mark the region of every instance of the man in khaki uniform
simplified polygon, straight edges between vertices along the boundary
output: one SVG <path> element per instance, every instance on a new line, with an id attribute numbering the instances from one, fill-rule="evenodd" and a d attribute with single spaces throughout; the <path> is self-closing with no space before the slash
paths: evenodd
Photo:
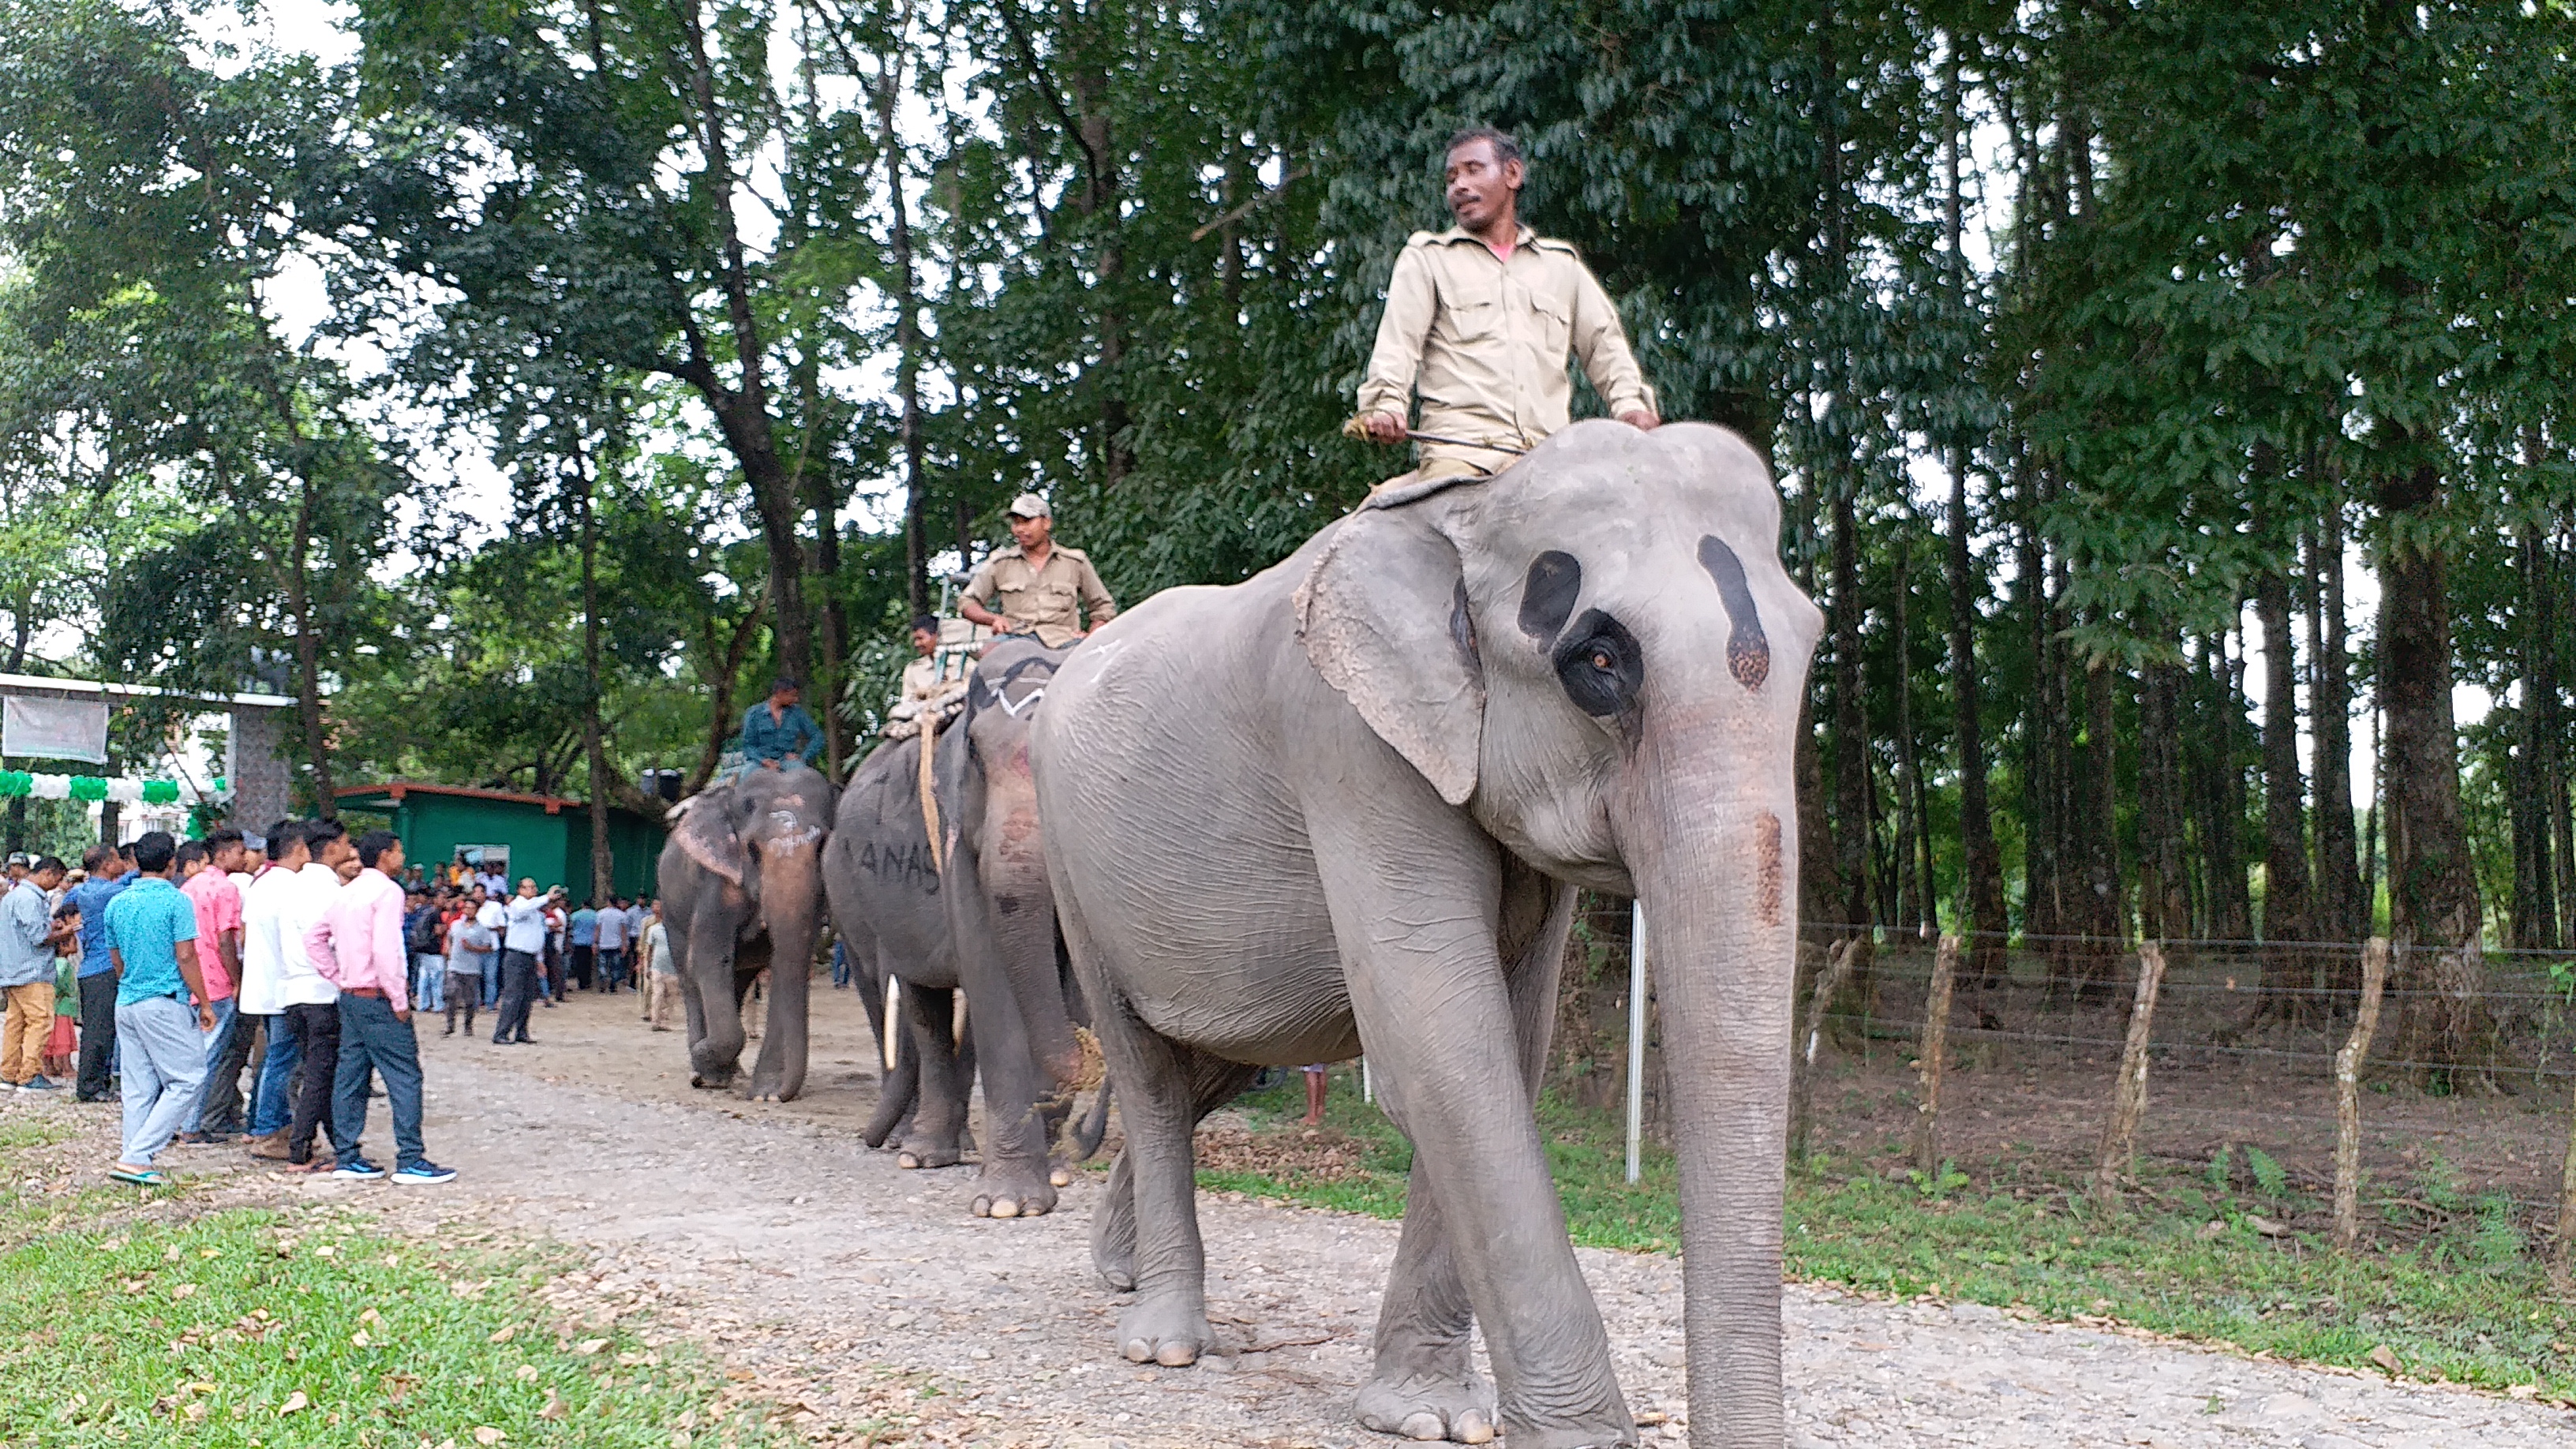
<path id="1" fill-rule="evenodd" d="M 1025 492 L 1012 503 L 1007 517 L 1016 545 L 998 550 L 985 561 L 969 581 L 959 606 L 963 617 L 1001 633 L 1032 632 L 1049 648 L 1062 648 L 1115 617 L 1116 605 L 1084 552 L 1052 543 L 1051 509 L 1044 498 Z M 986 604 L 987 599 L 999 604 L 998 612 Z"/>
<path id="2" fill-rule="evenodd" d="M 1457 133 L 1446 154 L 1446 196 L 1458 224 L 1446 233 L 1414 233 L 1396 261 L 1375 345 L 1347 433 L 1386 443 L 1405 442 L 1412 397 L 1421 396 L 1420 432 L 1459 441 L 1422 444 L 1418 478 L 1494 473 L 1569 421 L 1571 387 L 1566 360 L 1576 357 L 1614 416 L 1644 430 L 1657 426 L 1657 400 L 1628 347 L 1617 311 L 1570 243 L 1537 236 L 1517 218 L 1517 196 L 1526 175 L 1517 144 L 1501 132 L 1481 126 Z"/>

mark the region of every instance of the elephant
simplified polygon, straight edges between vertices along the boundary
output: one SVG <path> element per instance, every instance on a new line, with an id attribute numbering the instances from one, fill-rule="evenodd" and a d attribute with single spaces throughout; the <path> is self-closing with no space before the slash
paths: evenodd
<path id="1" fill-rule="evenodd" d="M 787 1101 L 801 1094 L 807 1067 L 809 970 L 824 914 L 820 859 L 837 794 L 824 774 L 793 759 L 778 769 L 756 768 L 702 791 L 686 803 L 659 860 L 660 890 L 687 1017 L 693 1087 L 729 1089 L 736 1079 L 745 1038 L 739 1006 L 761 970 L 771 967 L 765 1031 L 748 1090 L 755 1101 Z"/>
<path id="2" fill-rule="evenodd" d="M 869 1130 L 891 1129 L 900 1108 L 889 1099 L 909 1071 L 916 1094 L 899 1161 L 906 1167 L 944 1167 L 964 1160 L 969 1089 L 980 1070 L 986 1105 L 985 1144 L 971 1208 L 977 1216 L 1011 1218 L 1051 1212 L 1070 1171 L 1049 1155 L 1073 1103 L 1073 1090 L 1047 1081 L 1032 1039 L 1070 1043 L 1081 1010 L 1060 952 L 1029 776 L 1027 734 L 1064 652 L 1021 638 L 993 644 L 969 676 L 965 709 L 931 746 L 940 836 L 934 849 L 919 796 L 920 738 L 882 745 L 852 774 L 824 854 L 824 878 L 833 920 L 880 993 L 888 975 L 900 981 L 906 1019 L 898 1065 Z M 1075 1156 L 1088 1156 L 1105 1130 L 1105 1099 L 1097 1098 L 1074 1141 Z M 967 1038 L 952 1034 L 954 993 L 964 991 Z"/>
<path id="3" fill-rule="evenodd" d="M 1093 1228 L 1095 1264 L 1137 1294 L 1116 1328 L 1125 1358 L 1177 1368 L 1210 1347 L 1192 1171 L 1193 1126 L 1260 1068 L 1367 1054 L 1384 1108 L 1416 1147 L 1406 1208 L 1357 1418 L 1376 1430 L 1475 1443 L 1503 1432 L 1516 1449 L 1635 1442 L 1601 1318 L 1577 1268 L 1534 1114 L 1576 886 L 1639 897 L 1662 1011 L 1680 1184 L 1693 1441 L 1734 1447 L 1782 1444 L 1780 1271 L 1797 884 L 1793 748 L 1819 614 L 1778 562 L 1779 502 L 1762 459 L 1723 428 L 1588 421 L 1556 433 L 1496 477 L 1400 480 L 1248 582 L 1159 593 L 1097 632 L 1059 671 L 1034 734 L 1036 785 L 1057 909 L 1121 1105 L 1126 1141 Z M 1472 1371 L 1470 1326 L 1482 1327 L 1495 1382 Z"/>

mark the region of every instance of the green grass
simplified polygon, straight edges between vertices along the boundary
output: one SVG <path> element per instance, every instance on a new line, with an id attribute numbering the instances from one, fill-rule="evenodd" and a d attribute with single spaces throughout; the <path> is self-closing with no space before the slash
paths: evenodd
<path id="1" fill-rule="evenodd" d="M 1896 1296 L 1934 1295 L 2066 1319 L 2097 1317 L 2287 1358 L 2372 1369 L 2374 1350 L 2392 1353 L 2404 1374 L 2494 1387 L 2533 1386 L 2543 1398 L 2576 1401 L 2576 1302 L 2555 1287 L 2505 1204 L 2468 1202 L 2431 1230 L 2412 1220 L 2384 1224 L 2382 1245 L 2348 1258 L 2309 1234 L 2264 1237 L 2249 1219 L 2314 1206 L 2272 1180 L 2241 1196 L 2224 1173 L 2153 1180 L 2155 1202 L 2135 1195 L 2140 1210 L 2111 1220 L 2093 1212 L 2072 1183 L 2051 1181 L 2029 1161 L 1983 1185 L 1956 1171 L 1891 1179 L 1871 1162 L 1815 1157 L 1790 1176 L 1785 1260 L 1789 1276 Z M 1360 1142 L 1357 1167 L 1324 1182 L 1294 1166 L 1304 1088 L 1297 1078 L 1240 1102 L 1275 1167 L 1201 1172 L 1202 1187 L 1386 1217 L 1400 1216 L 1410 1149 L 1384 1116 L 1360 1102 L 1353 1074 L 1336 1073 L 1327 1126 Z M 1540 1118 L 1573 1240 L 1589 1246 L 1668 1253 L 1678 1249 L 1679 1218 L 1671 1153 L 1649 1143 L 1639 1185 L 1624 1183 L 1624 1148 L 1616 1119 L 1546 1100 Z"/>
<path id="2" fill-rule="evenodd" d="M 614 1328 L 575 1328 L 537 1295 L 540 1285 L 569 1266 L 559 1251 L 480 1252 L 389 1236 L 356 1210 L 195 1210 L 186 1189 L 148 1194 L 125 1190 L 0 1196 L 0 1445 L 15 1449 L 183 1442 L 211 1446 L 601 1446 L 763 1446 L 786 1441 L 757 1423 L 752 1408 L 720 1406 L 721 1378 L 712 1362 L 681 1345 L 648 1346 L 631 1321 Z M 49 1135 L 40 1119 L 0 1127 L 0 1179 L 15 1188 L 35 1169 L 27 1154 Z"/>

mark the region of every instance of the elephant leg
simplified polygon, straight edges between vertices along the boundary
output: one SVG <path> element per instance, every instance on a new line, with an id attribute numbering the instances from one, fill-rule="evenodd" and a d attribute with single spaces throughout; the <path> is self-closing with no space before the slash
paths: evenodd
<path id="1" fill-rule="evenodd" d="M 692 920 L 683 981 L 690 1019 L 692 1087 L 729 1089 L 738 1073 L 744 1035 L 738 1005 L 742 988 L 734 950 L 734 923 L 730 920 L 711 920 L 704 913 Z"/>
<path id="2" fill-rule="evenodd" d="M 1470 1337 L 1473 1314 L 1441 1209 L 1441 1192 L 1419 1157 L 1409 1180 L 1402 1232 L 1376 1332 L 1374 1374 L 1357 1399 L 1357 1416 L 1367 1428 L 1408 1438 L 1483 1443 L 1495 1437 L 1496 1412 L 1494 1392 L 1473 1370 Z M 1573 893 L 1506 859 L 1501 948 L 1524 1089 L 1535 1101 L 1553 1027 L 1557 979 L 1572 915 Z"/>
<path id="3" fill-rule="evenodd" d="M 1425 1245 L 1407 1264 L 1406 1295 L 1455 1273 L 1492 1355 L 1502 1432 L 1520 1449 L 1633 1444 L 1635 1430 L 1612 1369 L 1606 1331 L 1573 1255 L 1534 1113 L 1522 1023 L 1537 1009 L 1519 1010 L 1505 930 L 1527 912 L 1520 892 L 1505 889 L 1504 853 L 1415 779 L 1424 799 L 1417 810 L 1389 800 L 1370 810 L 1309 808 L 1308 818 L 1351 1004 L 1384 1099 L 1412 1140 L 1435 1207 Z M 1398 1341 L 1433 1346 L 1455 1318 L 1434 1296 L 1421 1296 L 1419 1310 L 1397 1298 Z"/>
<path id="4" fill-rule="evenodd" d="M 1133 1165 L 1130 1154 L 1123 1150 L 1114 1161 L 1101 1200 L 1095 1208 L 1091 1245 L 1094 1268 L 1114 1292 L 1132 1292 L 1136 1289 L 1135 1262 L 1137 1246 L 1137 1232 L 1133 1188 Z"/>
<path id="5" fill-rule="evenodd" d="M 921 987 L 907 982 L 902 993 L 908 1044 L 916 1065 L 919 1093 L 910 1130 L 905 1134 L 897 1159 L 898 1166 L 906 1169 L 951 1167 L 964 1160 L 959 1139 L 966 1121 L 971 1075 L 960 1075 L 952 1031 L 955 993 L 951 988 Z"/>
<path id="6" fill-rule="evenodd" d="M 809 1062 L 808 1011 L 811 977 L 810 961 L 775 958 L 771 972 L 762 1049 L 754 1064 L 750 1093 L 752 1101 L 789 1102 L 801 1094 Z"/>

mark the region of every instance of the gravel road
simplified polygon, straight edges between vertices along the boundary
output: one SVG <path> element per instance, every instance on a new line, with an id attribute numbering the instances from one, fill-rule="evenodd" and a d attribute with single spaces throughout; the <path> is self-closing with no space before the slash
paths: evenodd
<path id="1" fill-rule="evenodd" d="M 1397 1228 L 1387 1222 L 1201 1195 L 1219 1352 L 1192 1369 L 1137 1369 L 1112 1351 L 1117 1300 L 1089 1270 L 1086 1234 L 1099 1177 L 1086 1173 L 1056 1214 L 1036 1220 L 976 1220 L 964 1210 L 972 1169 L 907 1173 L 859 1145 L 846 1121 L 864 1097 L 864 1035 L 847 993 L 818 991 L 818 1102 L 765 1108 L 687 1090 L 679 1034 L 646 1035 L 628 997 L 590 998 L 538 1016 L 529 1048 L 427 1035 L 430 1152 L 466 1175 L 435 1193 L 276 1178 L 277 1192 L 383 1202 L 414 1227 L 465 1217 L 590 1248 L 595 1269 L 561 1286 L 568 1304 L 650 1305 L 661 1327 L 707 1341 L 819 1437 L 873 1420 L 882 1442 L 1054 1445 L 1387 1445 L 1349 1417 Z M 2576 1441 L 2576 1414 L 2501 1397 L 2266 1362 L 2096 1329 L 2027 1323 L 1982 1306 L 1878 1302 L 1798 1284 L 1785 1297 L 1792 1444 L 1904 1449 L 1927 1445 L 2561 1449 Z M 1679 1268 L 1671 1259 L 1585 1250 L 1579 1256 L 1612 1332 L 1621 1378 L 1651 1444 L 1683 1434 Z M 170 1167 L 214 1166 L 218 1149 L 185 1149 Z"/>

